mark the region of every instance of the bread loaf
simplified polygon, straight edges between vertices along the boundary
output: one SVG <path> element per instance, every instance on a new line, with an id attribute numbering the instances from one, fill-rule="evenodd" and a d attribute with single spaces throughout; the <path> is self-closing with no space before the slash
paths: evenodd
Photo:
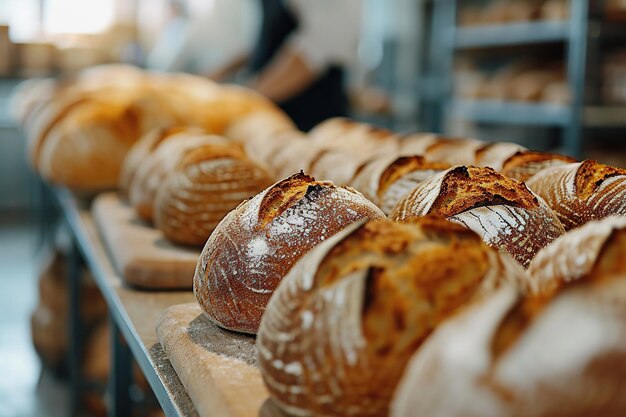
<path id="1" fill-rule="evenodd" d="M 275 174 L 276 178 L 283 179 L 301 171 L 309 172 L 312 163 L 325 148 L 305 136 L 299 132 L 290 134 L 287 140 L 283 141 L 277 149 L 274 155 L 270 156 L 269 164 Z"/>
<path id="2" fill-rule="evenodd" d="M 623 318 L 626 308 L 626 223 L 622 217 L 588 224 L 559 238 L 539 254 L 530 269 L 545 282 L 559 283 L 543 288 L 544 292 L 526 297 L 510 287 L 503 288 L 492 297 L 483 300 L 441 326 L 411 360 L 395 396 L 392 416 L 467 417 L 621 416 L 626 414 L 626 386 L 623 382 L 626 377 L 626 325 Z"/>
<path id="3" fill-rule="evenodd" d="M 575 162 L 574 159 L 566 156 L 535 151 L 519 151 L 505 160 L 500 171 L 504 175 L 522 182 L 525 182 L 541 170 L 551 167 Z"/>
<path id="4" fill-rule="evenodd" d="M 243 147 L 236 142 L 226 144 L 204 145 L 187 151 L 178 165 L 166 178 L 157 191 L 154 204 L 154 216 L 155 224 L 164 234 L 166 238 L 176 243 L 188 245 L 203 245 L 217 225 L 225 215 L 245 200 L 260 192 L 272 183 L 268 173 L 246 157 Z"/>
<path id="5" fill-rule="evenodd" d="M 365 197 L 379 206 L 385 214 L 389 214 L 400 200 L 408 193 L 412 191 L 417 185 L 431 177 L 449 168 L 446 164 L 427 162 L 423 157 L 415 155 L 402 157 L 392 156 L 385 156 L 372 160 L 363 167 L 351 183 L 353 187 L 363 193 Z"/>
<path id="6" fill-rule="evenodd" d="M 197 300 L 206 315 L 219 326 L 244 333 L 256 333 L 262 315 L 269 298 L 284 276 L 298 259 L 316 245 L 355 221 L 365 218 L 383 218 L 384 216 L 376 206 L 354 190 L 337 187 L 330 183 L 317 181 L 303 174 L 297 174 L 275 184 L 253 198 L 243 203 L 225 217 L 210 236 L 199 259 L 194 279 L 194 292 Z"/>
<path id="7" fill-rule="evenodd" d="M 350 184 L 355 176 L 365 165 L 371 158 L 370 156 L 351 152 L 339 149 L 326 149 L 319 152 L 314 160 L 312 160 L 309 166 L 309 170 L 314 177 L 325 180 L 329 180 L 338 185 L 345 186 Z"/>
<path id="8" fill-rule="evenodd" d="M 321 123 L 317 126 L 309 133 L 309 137 L 323 148 L 328 148 L 339 149 L 366 157 L 370 157 L 384 154 L 397 152 L 399 149 L 399 142 L 395 134 L 389 130 L 371 125 L 356 122 L 348 119 L 338 118 L 333 118 Z"/>
<path id="9" fill-rule="evenodd" d="M 413 191 L 402 199 L 390 214 L 390 219 L 402 222 L 410 221 L 416 217 L 432 214 L 443 216 L 455 222 L 462 224 L 478 233 L 488 245 L 508 252 L 525 268 L 539 250 L 565 232 L 557 217 L 541 198 L 532 193 L 524 184 L 501 175 L 490 168 L 483 168 L 459 166 L 443 172 L 418 185 Z"/>
<path id="10" fill-rule="evenodd" d="M 474 139 L 466 138 L 457 138 L 437 137 L 436 141 L 427 148 L 423 155 L 430 162 L 442 163 L 450 165 L 470 165 L 475 163 L 476 151 L 485 144 L 482 142 Z"/>
<path id="11" fill-rule="evenodd" d="M 125 158 L 121 170 L 119 182 L 119 186 L 120 192 L 124 197 L 128 198 L 131 182 L 139 166 L 148 155 L 155 151 L 160 144 L 167 139 L 178 134 L 197 135 L 205 133 L 201 128 L 185 127 L 176 127 L 158 128 L 153 130 L 144 135 L 136 142 L 132 145 Z"/>
<path id="12" fill-rule="evenodd" d="M 594 219 L 600 219 L 612 215 L 626 215 L 626 170 L 604 165 L 592 160 L 586 160 L 582 162 L 558 166 L 543 170 L 527 181 L 528 187 L 544 199 L 557 215 L 566 230 L 574 228 Z"/>
<path id="13" fill-rule="evenodd" d="M 146 157 L 137 169 L 130 184 L 129 195 L 129 202 L 135 209 L 139 217 L 148 221 L 153 220 L 153 212 L 156 193 L 168 174 L 172 172 L 186 152 L 195 148 L 205 145 L 225 145 L 233 143 L 225 138 L 216 136 L 189 134 L 179 134 L 160 144 L 154 152 Z"/>
<path id="14" fill-rule="evenodd" d="M 522 146 L 514 143 L 502 142 L 495 142 L 486 144 L 476 150 L 474 165 L 482 167 L 490 167 L 497 171 L 501 170 L 503 165 L 508 159 L 517 154 L 527 150 Z"/>
<path id="15" fill-rule="evenodd" d="M 382 220 L 352 226 L 319 245 L 297 263 L 285 278 L 270 301 L 257 337 L 258 361 L 264 380 L 273 399 L 290 415 L 342 416 L 387 416 L 390 399 L 408 360 L 438 324 L 456 313 L 465 303 L 484 292 L 489 292 L 503 281 L 526 280 L 524 271 L 505 254 L 500 254 L 485 245 L 474 232 L 439 218 L 422 218 L 415 224 L 405 225 Z"/>
<path id="16" fill-rule="evenodd" d="M 224 133 L 225 136 L 244 144 L 253 139 L 272 140 L 269 138 L 288 132 L 297 131 L 297 129 L 294 123 L 283 113 L 276 111 L 258 111 L 250 114 L 234 121 L 230 124 Z"/>

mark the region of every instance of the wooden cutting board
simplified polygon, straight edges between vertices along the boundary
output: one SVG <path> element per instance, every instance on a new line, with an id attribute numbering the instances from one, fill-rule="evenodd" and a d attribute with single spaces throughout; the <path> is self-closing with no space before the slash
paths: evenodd
<path id="1" fill-rule="evenodd" d="M 192 401 L 200 417 L 220 416 L 235 417 L 287 417 L 270 399 L 256 364 L 256 349 L 254 337 L 221 329 L 206 318 L 196 303 L 173 306 L 165 310 L 157 326 L 157 334 L 162 346 Z"/>
<path id="2" fill-rule="evenodd" d="M 126 282 L 138 287 L 156 289 L 191 289 L 197 260 L 200 254 L 200 249 L 188 248 L 174 245 L 164 238 L 160 231 L 137 217 L 132 207 L 122 200 L 117 193 L 105 193 L 98 196 L 93 203 L 92 209 L 94 218 L 105 246 L 117 271 Z"/>

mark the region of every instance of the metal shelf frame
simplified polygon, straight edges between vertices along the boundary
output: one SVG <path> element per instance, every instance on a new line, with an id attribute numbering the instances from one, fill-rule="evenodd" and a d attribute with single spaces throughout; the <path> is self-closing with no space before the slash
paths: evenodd
<path id="1" fill-rule="evenodd" d="M 430 62 L 430 73 L 438 79 L 439 109 L 431 127 L 436 131 L 442 132 L 448 118 L 453 117 L 483 122 L 511 124 L 556 126 L 562 129 L 562 146 L 566 153 L 579 159 L 582 155 L 582 136 L 589 25 L 589 0 L 570 0 L 570 18 L 562 22 L 543 22 L 519 23 L 470 28 L 457 27 L 457 0 L 439 0 L 434 3 L 432 43 Z M 484 48 L 538 44 L 547 42 L 564 42 L 566 49 L 564 60 L 567 67 L 567 79 L 571 94 L 571 101 L 568 106 L 561 107 L 544 104 L 478 102 L 455 101 L 453 97 L 453 70 L 455 53 L 460 50 L 475 48 Z"/>

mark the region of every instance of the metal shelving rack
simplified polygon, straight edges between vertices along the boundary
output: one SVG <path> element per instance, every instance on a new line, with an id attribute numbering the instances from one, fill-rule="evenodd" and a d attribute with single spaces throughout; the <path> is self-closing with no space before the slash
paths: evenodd
<path id="1" fill-rule="evenodd" d="M 585 76 L 586 72 L 590 21 L 589 16 L 589 0 L 570 0 L 570 19 L 559 22 L 529 22 L 465 28 L 458 27 L 456 22 L 457 0 L 438 0 L 434 2 L 431 61 L 431 72 L 439 81 L 439 90 L 438 117 L 434 118 L 433 130 L 442 131 L 448 117 L 480 122 L 537 126 L 547 126 L 560 128 L 562 132 L 562 147 L 565 153 L 578 157 L 582 157 L 582 132 L 586 119 L 593 118 L 597 124 L 602 122 L 602 110 L 597 107 L 587 112 L 585 108 Z M 548 43 L 564 43 L 567 79 L 571 94 L 570 105 L 563 106 L 539 103 L 522 103 L 491 101 L 472 101 L 455 99 L 452 94 L 453 67 L 455 54 L 461 50 L 546 44 Z M 613 123 L 618 122 L 619 117 L 614 114 L 612 118 Z"/>

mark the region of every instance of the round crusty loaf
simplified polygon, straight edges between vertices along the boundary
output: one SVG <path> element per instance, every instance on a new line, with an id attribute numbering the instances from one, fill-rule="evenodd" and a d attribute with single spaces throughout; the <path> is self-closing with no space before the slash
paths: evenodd
<path id="1" fill-rule="evenodd" d="M 438 136 L 432 133 L 425 133 L 417 132 L 404 135 L 399 137 L 400 148 L 399 153 L 401 155 L 422 155 L 425 153 L 429 146 L 433 145 L 437 140 Z"/>
<path id="2" fill-rule="evenodd" d="M 413 224 L 402 224 L 381 220 L 352 226 L 315 248 L 293 267 L 273 296 L 264 315 L 257 339 L 258 361 L 264 380 L 275 402 L 291 415 L 337 416 L 387 416 L 389 403 L 395 387 L 408 360 L 437 325 L 478 294 L 490 291 L 504 281 L 515 282 L 526 279 L 524 270 L 505 254 L 500 254 L 484 244 L 474 232 L 440 218 L 426 217 Z"/>
<path id="3" fill-rule="evenodd" d="M 543 417 L 547 416 L 566 417 L 608 416 L 613 417 L 626 415 L 626 331 L 625 317 L 626 308 L 626 221 L 621 217 L 588 224 L 559 238 L 539 254 L 530 269 L 552 284 L 536 295 L 524 297 L 511 288 L 505 288 L 453 318 L 437 330 L 410 362 L 399 386 L 393 404 L 393 417 Z"/>
<path id="4" fill-rule="evenodd" d="M 492 143 L 487 143 L 476 150 L 474 165 L 484 167 L 490 167 L 497 171 L 501 171 L 504 162 L 517 153 L 526 151 L 526 148 L 518 144 L 506 142 L 496 142 Z"/>
<path id="5" fill-rule="evenodd" d="M 297 131 L 295 124 L 284 113 L 277 111 L 257 111 L 232 122 L 223 135 L 244 144 L 251 140 L 258 138 L 262 140 L 272 140 L 268 138 L 288 132 Z"/>
<path id="6" fill-rule="evenodd" d="M 149 221 L 153 219 L 154 202 L 158 189 L 170 172 L 172 172 L 186 152 L 197 147 L 205 145 L 223 145 L 232 144 L 230 140 L 219 136 L 188 134 L 180 134 L 172 137 L 168 140 L 161 143 L 154 152 L 147 156 L 141 163 L 131 181 L 129 192 L 129 202 L 134 208 L 140 218 Z"/>
<path id="7" fill-rule="evenodd" d="M 446 164 L 428 162 L 421 156 L 414 155 L 412 156 L 384 156 L 370 161 L 364 166 L 353 180 L 350 185 L 361 192 L 367 198 L 379 206 L 388 215 L 400 200 L 420 183 L 449 168 Z"/>
<path id="8" fill-rule="evenodd" d="M 539 250 L 565 232 L 556 215 L 543 200 L 535 195 L 522 183 L 503 176 L 490 168 L 483 168 L 459 166 L 443 172 L 421 183 L 401 200 L 391 213 L 390 219 L 402 222 L 410 221 L 416 217 L 431 214 L 439 215 L 464 225 L 478 233 L 488 245 L 507 251 L 525 268 Z"/>
<path id="9" fill-rule="evenodd" d="M 582 162 L 558 166 L 543 170 L 527 181 L 528 187 L 544 199 L 555 212 L 567 231 L 594 219 L 600 219 L 612 215 L 626 215 L 626 170 L 612 167 L 590 160 L 586 160 Z"/>
<path id="10" fill-rule="evenodd" d="M 242 202 L 271 185 L 272 181 L 266 171 L 247 158 L 241 145 L 237 143 L 205 145 L 193 149 L 187 152 L 173 172 L 169 173 L 157 192 L 154 205 L 154 218 L 156 227 L 162 231 L 166 238 L 176 243 L 188 245 L 203 245 L 217 225 L 228 213 Z"/>
<path id="11" fill-rule="evenodd" d="M 392 131 L 372 125 L 357 122 L 352 120 L 341 118 L 333 118 L 325 121 L 316 126 L 309 134 L 309 138 L 323 148 L 330 148 L 342 150 L 367 157 L 390 153 L 394 153 L 398 152 L 400 144 L 396 135 Z"/>
<path id="12" fill-rule="evenodd" d="M 176 135 L 181 134 L 201 135 L 205 132 L 200 128 L 175 126 L 171 127 L 161 128 L 154 129 L 141 137 L 138 141 L 134 143 L 128 152 L 125 158 L 121 169 L 119 183 L 119 190 L 122 196 L 127 198 L 129 194 L 130 185 L 135 174 L 144 159 L 150 154 L 155 151 L 158 146 L 164 141 Z"/>
<path id="13" fill-rule="evenodd" d="M 282 141 L 275 154 L 270 157 L 269 164 L 276 176 L 276 178 L 283 179 L 301 171 L 308 172 L 312 163 L 324 149 L 321 145 L 311 140 L 304 134 L 299 132 L 288 134 L 287 139 Z"/>
<path id="14" fill-rule="evenodd" d="M 365 218 L 377 219 L 385 217 L 376 206 L 352 189 L 336 187 L 331 183 L 317 181 L 303 174 L 297 174 L 275 184 L 229 213 L 220 223 L 209 238 L 199 259 L 194 278 L 194 292 L 198 302 L 207 316 L 218 325 L 225 328 L 246 333 L 256 333 L 262 316 L 269 298 L 284 276 L 298 259 L 316 245 L 355 221 Z"/>
<path id="15" fill-rule="evenodd" d="M 513 155 L 506 160 L 500 170 L 503 175 L 520 181 L 525 182 L 540 171 L 550 167 L 576 162 L 574 159 L 566 156 L 535 151 L 521 151 Z"/>
<path id="16" fill-rule="evenodd" d="M 479 140 L 468 138 L 459 138 L 437 137 L 435 141 L 424 151 L 423 156 L 429 161 L 438 163 L 442 163 L 450 165 L 470 165 L 475 163 L 476 155 L 476 151 L 485 144 Z"/>

